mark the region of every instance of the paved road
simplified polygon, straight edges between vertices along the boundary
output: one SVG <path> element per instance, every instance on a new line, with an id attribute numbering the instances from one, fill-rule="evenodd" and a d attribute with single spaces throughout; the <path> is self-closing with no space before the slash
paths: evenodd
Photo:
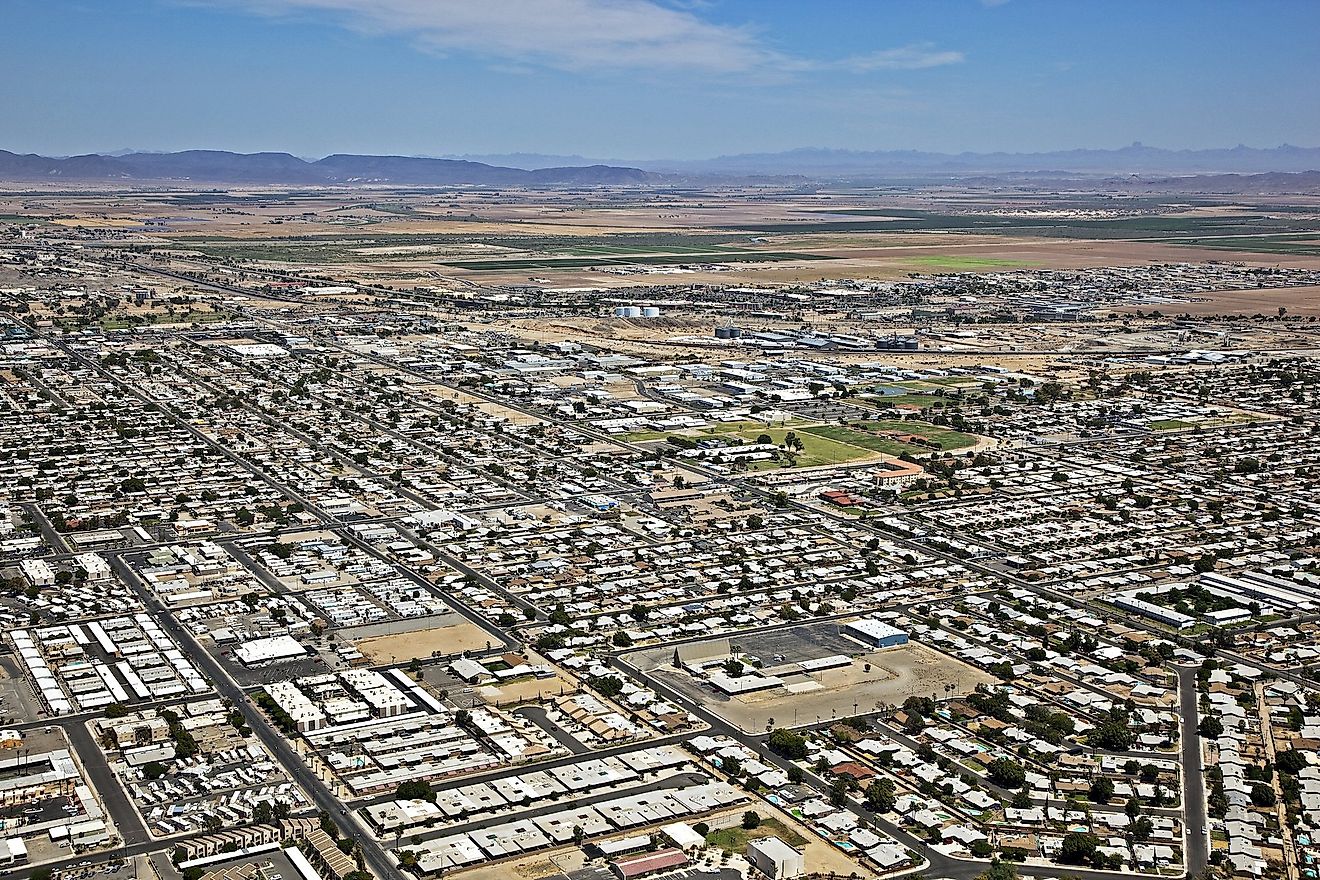
<path id="1" fill-rule="evenodd" d="M 380 880 L 390 880 L 403 876 L 384 850 L 354 814 L 339 815 L 343 805 L 325 783 L 308 768 L 285 737 L 249 699 L 243 690 L 187 629 L 180 626 L 166 607 L 137 577 L 136 573 L 120 558 L 111 562 L 125 582 L 136 589 L 149 612 L 163 629 L 177 639 L 185 652 L 213 684 L 217 692 L 242 712 L 249 726 L 266 748 L 311 798 L 316 807 L 338 818 L 346 833 L 358 842 L 367 864 Z"/>
<path id="2" fill-rule="evenodd" d="M 584 755 L 590 753 L 591 749 L 572 736 L 566 731 L 548 718 L 546 710 L 537 704 L 516 708 L 512 712 L 530 720 L 575 755 Z"/>
<path id="3" fill-rule="evenodd" d="M 1178 666 L 1177 670 L 1181 720 L 1180 741 L 1183 782 L 1183 804 L 1185 819 L 1185 861 L 1188 877 L 1198 876 L 1207 865 L 1209 854 L 1209 837 L 1206 829 L 1207 809 L 1201 754 L 1201 741 L 1197 732 L 1199 695 L 1196 676 L 1196 666 Z"/>
<path id="4" fill-rule="evenodd" d="M 150 837 L 124 789 L 109 766 L 103 752 L 84 723 L 76 723 L 62 726 L 65 732 L 108 815 L 118 830 L 124 843 L 130 845 L 148 841 Z"/>

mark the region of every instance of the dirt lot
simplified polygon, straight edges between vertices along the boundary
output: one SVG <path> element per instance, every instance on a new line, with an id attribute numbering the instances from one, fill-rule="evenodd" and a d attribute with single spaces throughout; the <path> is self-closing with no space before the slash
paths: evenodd
<path id="1" fill-rule="evenodd" d="M 469 622 L 455 624 L 365 639 L 357 642 L 356 647 L 374 664 L 401 662 L 416 658 L 423 659 L 430 658 L 435 651 L 444 654 L 455 654 L 470 650 L 485 650 L 488 643 L 495 644 L 490 633 Z"/>
<path id="2" fill-rule="evenodd" d="M 797 726 L 901 704 L 909 695 L 934 696 L 943 699 L 951 694 L 968 694 L 977 684 L 995 681 L 990 675 L 919 642 L 880 651 L 868 650 L 860 643 L 840 634 L 835 624 L 819 624 L 759 634 L 753 646 L 762 661 L 788 682 L 810 688 L 795 694 L 781 688 L 733 697 L 726 696 L 672 666 L 672 650 L 659 648 L 640 651 L 629 658 L 642 669 L 703 703 L 707 708 L 748 732 L 761 732 L 768 726 Z M 778 670 L 787 664 L 844 653 L 854 658 L 851 666 L 807 675 L 786 675 Z M 783 655 L 783 661 L 771 660 L 777 654 Z"/>
<path id="3" fill-rule="evenodd" d="M 1320 286 L 1301 286 L 1301 287 L 1267 288 L 1248 290 L 1206 292 L 1199 295 L 1197 301 L 1170 305 L 1162 310 L 1167 314 L 1218 315 L 1276 315 L 1279 308 L 1285 308 L 1290 316 L 1320 315 Z M 1150 306 L 1127 306 L 1114 309 L 1121 312 L 1150 311 Z M 1290 257 L 1287 262 L 1291 265 L 1297 261 Z"/>
<path id="4" fill-rule="evenodd" d="M 850 715 L 860 711 L 872 711 L 884 705 L 900 705 L 908 696 L 917 695 L 945 698 L 945 685 L 953 685 L 953 694 L 968 694 L 978 683 L 991 683 L 994 677 L 924 645 L 911 644 L 862 655 L 850 667 L 824 671 L 813 676 L 824 687 L 798 694 L 788 694 L 781 691 L 767 691 L 736 698 L 720 708 L 721 714 L 745 730 L 758 730 L 772 717 L 783 724 L 792 713 L 796 723 L 806 724 L 820 718 Z"/>

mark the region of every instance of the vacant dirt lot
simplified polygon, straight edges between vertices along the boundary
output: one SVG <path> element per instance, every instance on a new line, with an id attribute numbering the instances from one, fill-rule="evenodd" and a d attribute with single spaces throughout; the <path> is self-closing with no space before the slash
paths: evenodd
<path id="1" fill-rule="evenodd" d="M 1288 316 L 1303 316 L 1320 315 L 1320 286 L 1291 287 L 1228 291 L 1212 291 L 1199 294 L 1196 301 L 1169 305 L 1161 308 L 1167 314 L 1218 315 L 1277 315 L 1279 308 L 1286 308 Z M 1149 312 L 1152 306 L 1116 307 L 1115 311 L 1131 313 L 1140 310 Z M 1297 262 L 1297 258 L 1289 257 L 1287 263 L 1291 265 Z"/>
<path id="2" fill-rule="evenodd" d="M 491 634 L 469 622 L 454 624 L 366 639 L 356 642 L 357 648 L 374 664 L 407 661 L 415 658 L 422 659 L 430 658 L 435 651 L 444 654 L 455 654 L 470 650 L 486 650 L 487 644 L 498 645 L 492 639 Z"/>
<path id="3" fill-rule="evenodd" d="M 837 633 L 834 625 L 819 624 L 762 634 L 755 645 L 761 659 L 789 684 L 810 688 L 794 694 L 782 688 L 733 697 L 724 696 L 707 684 L 672 666 L 672 649 L 650 648 L 629 656 L 639 667 L 704 704 L 709 709 L 748 732 L 761 732 L 769 726 L 798 726 L 902 704 L 911 695 L 942 698 L 971 692 L 978 684 L 993 682 L 991 675 L 918 642 L 881 651 L 867 650 L 863 645 Z M 852 666 L 811 674 L 790 676 L 780 671 L 785 664 L 845 653 L 853 658 Z M 784 656 L 781 663 L 771 663 L 772 651 Z"/>
<path id="4" fill-rule="evenodd" d="M 993 677 L 971 666 L 924 645 L 909 642 L 906 646 L 865 654 L 857 658 L 850 667 L 825 671 L 812 676 L 823 685 L 821 689 L 790 695 L 781 690 L 760 692 L 733 699 L 717 708 L 729 720 L 746 730 L 762 729 L 771 717 L 781 725 L 793 718 L 799 724 L 875 710 L 886 705 L 898 705 L 911 695 L 943 697 L 969 693 L 980 683 L 992 683 Z M 953 690 L 945 692 L 946 684 Z"/>

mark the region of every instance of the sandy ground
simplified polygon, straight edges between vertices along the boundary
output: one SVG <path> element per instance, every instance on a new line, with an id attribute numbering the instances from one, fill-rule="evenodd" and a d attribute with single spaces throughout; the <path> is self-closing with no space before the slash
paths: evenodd
<path id="1" fill-rule="evenodd" d="M 1219 315 L 1277 315 L 1279 307 L 1286 308 L 1288 316 L 1301 316 L 1320 315 L 1320 286 L 1302 286 L 1279 288 L 1263 288 L 1251 290 L 1204 292 L 1196 298 L 1201 301 L 1157 306 L 1146 305 L 1117 307 L 1115 311 L 1132 313 L 1139 310 L 1149 312 L 1153 308 L 1159 308 L 1166 314 Z M 1286 263 L 1293 266 L 1294 260 L 1289 258 Z"/>
<path id="2" fill-rule="evenodd" d="M 524 425 L 539 424 L 541 420 L 524 412 L 489 402 L 462 391 L 439 385 L 427 386 L 424 390 L 442 400 L 450 400 L 462 405 L 472 405 L 483 412 L 493 416 L 503 418 L 516 425 Z"/>
<path id="3" fill-rule="evenodd" d="M 710 702 L 706 706 L 746 731 L 762 731 L 773 717 L 776 725 L 815 723 L 819 719 L 850 716 L 859 712 L 871 712 L 888 705 L 901 705 L 908 696 L 932 696 L 940 699 L 972 692 L 977 684 L 994 682 L 993 676 L 924 645 L 911 643 L 902 647 L 860 655 L 851 667 L 826 671 L 813 676 L 823 685 L 822 689 L 793 695 L 780 689 L 746 695 L 723 702 Z M 945 692 L 945 685 L 952 685 L 953 691 Z M 871 664 L 870 672 L 864 671 L 867 663 Z"/>
<path id="4" fill-rule="evenodd" d="M 356 647 L 374 664 L 406 661 L 416 658 L 423 659 L 430 658 L 433 652 L 445 654 L 455 654 L 470 650 L 485 650 L 488 643 L 494 644 L 491 634 L 471 623 L 462 623 L 366 639 L 357 642 Z"/>

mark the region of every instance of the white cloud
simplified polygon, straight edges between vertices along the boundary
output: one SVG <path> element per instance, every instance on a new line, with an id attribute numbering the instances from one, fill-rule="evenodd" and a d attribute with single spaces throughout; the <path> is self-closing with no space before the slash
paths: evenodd
<path id="1" fill-rule="evenodd" d="M 573 69 L 618 68 L 683 69 L 721 74 L 774 68 L 778 55 L 764 47 L 747 30 L 706 22 L 689 11 L 663 6 L 649 0 L 218 0 L 225 3 L 272 15 L 314 12 L 335 14 L 348 26 L 364 32 L 406 35 L 423 48 L 443 53 L 464 52 L 503 60 Z"/>
<path id="2" fill-rule="evenodd" d="M 927 45 L 906 46 L 839 61 L 819 61 L 791 56 L 770 48 L 749 29 L 710 22 L 697 15 L 702 2 L 671 0 L 667 5 L 655 0 L 199 0 L 205 3 L 234 6 L 273 16 L 316 12 L 333 15 L 346 26 L 365 33 L 405 35 L 422 48 L 435 52 L 472 54 L 505 64 L 545 66 L 571 70 L 624 68 L 775 77 L 810 71 L 841 69 L 861 73 L 880 70 L 919 69 L 962 61 L 961 53 L 936 50 Z"/>
<path id="3" fill-rule="evenodd" d="M 961 63 L 966 59 L 962 52 L 948 50 L 939 50 L 929 44 L 915 44 L 907 46 L 878 51 L 845 59 L 842 63 L 845 68 L 858 72 L 865 72 L 877 70 L 916 70 Z"/>

